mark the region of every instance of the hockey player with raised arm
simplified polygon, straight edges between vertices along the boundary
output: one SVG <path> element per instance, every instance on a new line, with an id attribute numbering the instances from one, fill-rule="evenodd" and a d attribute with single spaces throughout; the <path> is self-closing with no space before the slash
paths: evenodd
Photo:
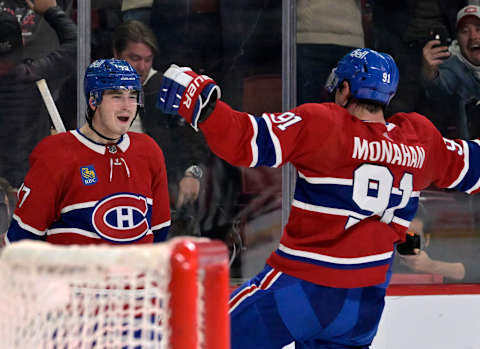
<path id="1" fill-rule="evenodd" d="M 88 105 L 87 122 L 79 129 L 47 137 L 35 148 L 30 156 L 30 169 L 19 191 L 18 203 L 6 237 L 6 244 L 25 239 L 43 240 L 55 244 L 87 244 L 150 243 L 165 240 L 170 224 L 170 215 L 166 171 L 162 152 L 154 140 L 144 134 L 127 132 L 134 119 L 142 109 L 142 88 L 139 76 L 127 61 L 111 59 L 92 62 L 86 71 L 84 81 L 85 96 Z"/>
<path id="2" fill-rule="evenodd" d="M 256 116 L 234 110 L 220 100 L 220 89 L 211 78 L 197 75 L 188 68 L 170 67 L 165 73 L 162 91 L 157 104 L 164 112 L 177 113 L 202 131 L 210 147 L 216 154 L 234 165 L 278 167 L 290 161 L 298 172 L 296 187 L 289 218 L 278 247 L 269 257 L 263 270 L 232 293 L 230 303 L 232 348 L 280 348 L 292 342 L 299 348 L 368 348 L 376 333 L 384 305 L 384 296 L 388 285 L 395 244 L 405 240 L 405 233 L 417 210 L 420 191 L 432 185 L 473 193 L 480 188 L 480 142 L 444 139 L 428 119 L 416 113 L 398 113 L 385 121 L 384 110 L 396 92 L 399 76 L 397 67 L 391 56 L 368 49 L 356 49 L 341 59 L 331 74 L 326 87 L 334 95 L 335 103 L 305 104 L 283 113 L 266 113 Z"/>

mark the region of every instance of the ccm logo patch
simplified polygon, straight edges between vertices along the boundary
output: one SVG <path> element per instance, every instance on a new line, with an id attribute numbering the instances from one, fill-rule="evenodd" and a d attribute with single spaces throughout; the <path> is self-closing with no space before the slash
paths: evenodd
<path id="1" fill-rule="evenodd" d="M 104 239 L 111 242 L 122 243 L 132 242 L 140 239 L 148 233 L 149 229 L 149 225 L 147 219 L 147 215 L 148 207 L 146 198 L 138 194 L 122 193 L 109 196 L 99 201 L 96 205 L 92 214 L 92 224 L 97 234 Z"/>

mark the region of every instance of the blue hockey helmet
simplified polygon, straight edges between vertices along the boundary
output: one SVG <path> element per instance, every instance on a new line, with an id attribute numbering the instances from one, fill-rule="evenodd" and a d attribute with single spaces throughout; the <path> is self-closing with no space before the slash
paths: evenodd
<path id="1" fill-rule="evenodd" d="M 87 68 L 84 79 L 84 87 L 85 97 L 88 105 L 89 98 L 93 96 L 97 105 L 101 103 L 104 90 L 123 90 L 121 89 L 138 91 L 139 97 L 138 101 L 141 108 L 143 105 L 142 86 L 140 77 L 132 66 L 127 61 L 116 59 L 102 59 L 92 62 Z"/>
<path id="2" fill-rule="evenodd" d="M 395 62 L 391 56 L 385 53 L 381 53 L 367 48 L 362 48 L 354 50 L 343 57 L 332 71 L 327 81 L 325 87 L 330 94 L 337 89 L 343 81 L 348 81 L 349 83 L 352 96 L 357 99 L 373 101 L 383 105 L 388 105 L 395 94 L 397 90 L 399 79 L 399 72 Z"/>

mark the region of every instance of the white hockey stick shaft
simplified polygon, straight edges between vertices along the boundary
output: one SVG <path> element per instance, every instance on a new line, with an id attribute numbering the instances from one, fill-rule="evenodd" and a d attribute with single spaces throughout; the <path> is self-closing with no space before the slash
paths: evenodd
<path id="1" fill-rule="evenodd" d="M 46 107 L 48 111 L 53 124 L 55 128 L 58 133 L 66 131 L 65 127 L 60 116 L 45 79 L 40 80 L 36 81 L 37 86 L 41 94 Z"/>

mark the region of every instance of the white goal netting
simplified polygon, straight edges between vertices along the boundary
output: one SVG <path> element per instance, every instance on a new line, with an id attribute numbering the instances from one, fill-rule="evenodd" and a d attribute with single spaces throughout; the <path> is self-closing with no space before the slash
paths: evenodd
<path id="1" fill-rule="evenodd" d="M 169 243 L 146 246 L 107 247 L 103 246 L 55 246 L 44 243 L 28 241 L 14 244 L 4 249 L 0 257 L 1 288 L 0 313 L 0 333 L 1 349 L 34 349 L 133 348 L 178 348 L 173 344 L 171 314 L 176 311 L 170 303 L 170 296 L 175 290 L 172 286 L 172 252 L 176 243 Z M 188 329 L 180 329 L 179 333 L 196 337 L 194 348 L 205 348 L 204 323 L 204 288 L 205 270 L 199 267 L 194 272 L 196 280 L 191 280 L 192 289 L 182 295 L 192 308 L 185 311 L 193 313 L 196 333 L 188 333 Z M 188 255 L 175 258 L 194 265 Z M 183 316 L 180 309 L 176 314 L 177 318 Z"/>

